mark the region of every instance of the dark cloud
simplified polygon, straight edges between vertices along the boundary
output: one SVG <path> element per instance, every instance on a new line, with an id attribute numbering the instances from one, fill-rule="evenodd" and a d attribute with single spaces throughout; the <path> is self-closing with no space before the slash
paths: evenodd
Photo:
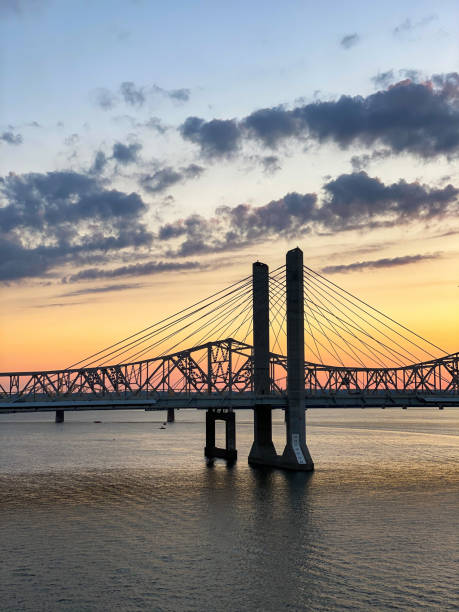
<path id="1" fill-rule="evenodd" d="M 144 285 L 140 283 L 132 283 L 128 284 L 118 284 L 99 287 L 92 287 L 80 289 L 64 293 L 58 297 L 74 297 L 84 295 L 97 294 L 101 293 L 116 292 L 125 291 L 133 289 L 137 289 L 143 287 Z"/>
<path id="2" fill-rule="evenodd" d="M 78 173 L 69 171 L 40 174 L 9 175 L 0 179 L 0 280 L 7 282 L 29 277 L 56 276 L 60 268 L 71 263 L 74 271 L 66 280 L 71 281 L 124 277 L 200 268 L 197 261 L 176 262 L 175 257 L 186 257 L 232 251 L 270 240 L 299 237 L 311 233 L 332 235 L 337 232 L 353 230 L 367 231 L 373 228 L 399 226 L 416 222 L 427 223 L 457 216 L 459 189 L 450 184 L 440 188 L 403 180 L 387 184 L 363 171 L 341 175 L 325 184 L 320 200 L 315 193 L 290 193 L 263 206 L 244 205 L 218 207 L 210 218 L 194 214 L 159 227 L 154 236 L 141 220 L 148 208 L 138 194 L 107 189 L 97 173 Z M 193 164 L 179 169 L 162 168 L 150 177 L 150 191 L 159 193 L 171 185 L 201 175 L 202 167 Z M 139 258 L 152 257 L 151 252 L 160 260 L 129 264 Z M 128 263 L 119 267 L 112 267 L 121 259 Z"/>
<path id="3" fill-rule="evenodd" d="M 108 161 L 103 151 L 97 151 L 94 158 L 94 161 L 89 171 L 90 174 L 100 174 L 104 169 Z"/>
<path id="4" fill-rule="evenodd" d="M 380 150 L 375 150 L 370 154 L 365 154 L 352 156 L 350 161 L 353 169 L 356 173 L 357 172 L 365 168 L 373 161 L 377 161 L 385 159 L 391 156 L 391 152 L 389 149 L 384 149 Z"/>
<path id="5" fill-rule="evenodd" d="M 204 171 L 203 167 L 196 164 L 190 164 L 190 165 L 176 169 L 168 166 L 158 169 L 151 173 L 144 174 L 140 177 L 139 182 L 140 186 L 145 190 L 151 193 L 160 193 L 177 183 L 181 183 L 187 180 L 199 178 Z"/>
<path id="6" fill-rule="evenodd" d="M 399 36 L 410 33 L 429 24 L 438 18 L 437 15 L 429 15 L 417 21 L 413 21 L 409 18 L 407 18 L 392 30 L 395 36 Z"/>
<path id="7" fill-rule="evenodd" d="M 214 120 L 207 122 L 197 117 L 188 117 L 180 127 L 180 132 L 183 138 L 199 145 L 203 154 L 208 157 L 219 157 L 230 156 L 238 150 L 241 137 L 240 128 L 235 120 Z"/>
<path id="8" fill-rule="evenodd" d="M 158 86 L 159 85 L 152 85 L 152 94 L 158 94 L 178 102 L 185 102 L 189 101 L 191 93 L 189 89 L 185 88 L 167 90 Z"/>
<path id="9" fill-rule="evenodd" d="M 109 110 L 115 107 L 117 101 L 117 97 L 114 93 L 109 90 L 105 88 L 99 88 L 94 91 L 94 95 L 95 101 L 103 110 Z"/>
<path id="10" fill-rule="evenodd" d="M 200 146 L 201 153 L 209 158 L 228 157 L 237 152 L 244 141 L 253 140 L 273 149 L 292 139 L 311 140 L 318 142 L 332 142 L 344 149 L 352 145 L 382 145 L 397 153 L 407 152 L 426 159 L 441 155 L 456 157 L 459 152 L 459 73 L 450 73 L 446 75 L 436 75 L 428 82 L 420 83 L 408 78 L 386 89 L 367 96 L 343 96 L 333 101 L 318 101 L 288 110 L 282 106 L 258 110 L 241 120 L 230 119 L 226 120 L 214 119 L 209 121 L 196 117 L 188 117 L 179 129 L 183 138 Z"/>
<path id="11" fill-rule="evenodd" d="M 439 254 L 417 254 L 415 255 L 411 255 L 392 258 L 383 258 L 375 260 L 364 261 L 325 267 L 321 271 L 325 274 L 346 273 L 371 269 L 389 268 L 412 264 L 427 260 L 437 259 L 442 256 Z"/>
<path id="12" fill-rule="evenodd" d="M 391 69 L 384 72 L 378 72 L 378 74 L 372 77 L 371 80 L 374 84 L 376 88 L 388 88 L 396 84 L 405 79 L 407 79 L 415 83 L 422 84 L 428 83 L 428 79 L 425 78 L 420 71 L 413 69 L 401 69 L 397 71 Z M 448 75 L 435 75 L 431 78 L 433 83 L 438 77 L 448 77 Z"/>
<path id="13" fill-rule="evenodd" d="M 155 84 L 150 87 L 136 85 L 133 81 L 125 81 L 121 83 L 117 94 L 105 88 L 99 88 L 94 91 L 95 100 L 98 105 L 105 110 L 109 110 L 115 107 L 118 103 L 120 99 L 128 105 L 132 107 L 141 108 L 151 96 L 155 96 L 159 95 L 175 102 L 181 103 L 188 102 L 192 92 L 186 88 L 180 88 L 168 90 L 161 87 Z"/>
<path id="14" fill-rule="evenodd" d="M 127 165 L 137 161 L 139 151 L 142 149 L 142 145 L 139 143 L 133 143 L 128 145 L 118 142 L 113 145 L 113 152 L 112 157 L 119 163 L 123 165 Z"/>
<path id="15" fill-rule="evenodd" d="M 169 98 L 181 102 L 185 102 L 189 101 L 191 93 L 189 89 L 185 88 L 181 88 L 179 89 L 170 90 L 166 93 L 168 93 Z"/>
<path id="16" fill-rule="evenodd" d="M 149 129 L 153 130 L 160 134 L 164 134 L 167 130 L 168 129 L 161 120 L 160 118 L 152 116 L 144 123 L 139 125 L 139 127 L 145 127 Z"/>
<path id="17" fill-rule="evenodd" d="M 347 50 L 354 46 L 359 42 L 360 38 L 358 34 L 357 33 L 353 33 L 353 34 L 346 35 L 342 38 L 340 42 L 340 46 Z"/>
<path id="18" fill-rule="evenodd" d="M 381 88 L 386 88 L 393 83 L 396 78 L 393 69 L 383 72 L 377 72 L 379 73 L 371 78 L 371 79 L 377 88 L 383 87 Z"/>
<path id="19" fill-rule="evenodd" d="M 316 204 L 316 194 L 305 194 L 291 193 L 279 200 L 273 201 L 264 206 L 255 207 L 245 204 L 241 204 L 235 207 L 221 207 L 216 210 L 214 218 L 206 219 L 199 215 L 192 215 L 176 222 L 163 225 L 159 230 L 158 238 L 163 241 L 180 238 L 180 244 L 168 252 L 170 256 L 186 256 L 239 249 L 262 240 L 273 238 L 296 235 L 310 231 L 308 225 L 313 217 Z"/>
<path id="20" fill-rule="evenodd" d="M 450 184 L 443 188 L 434 188 L 415 182 L 409 183 L 403 180 L 386 186 L 380 179 L 369 177 L 365 171 L 356 173 L 344 174 L 324 185 L 325 196 L 324 201 L 317 214 L 317 220 L 329 229 L 344 230 L 348 229 L 383 226 L 387 227 L 415 221 L 428 221 L 434 218 L 439 218 L 452 214 L 457 214 L 459 190 Z"/>
<path id="21" fill-rule="evenodd" d="M 141 264 L 136 264 L 119 267 L 112 269 L 92 268 L 81 271 L 67 278 L 65 282 L 75 282 L 85 280 L 93 280 L 107 278 L 130 277 L 144 275 L 152 275 L 167 272 L 171 272 L 195 270 L 203 268 L 202 264 L 196 261 L 179 262 L 157 261 L 152 261 Z"/>
<path id="22" fill-rule="evenodd" d="M 16 134 L 12 131 L 8 130 L 9 131 L 4 131 L 0 136 L 0 141 L 2 141 L 8 144 L 13 145 L 19 145 L 23 143 L 23 139 L 22 135 L 18 134 Z"/>
<path id="23" fill-rule="evenodd" d="M 145 103 L 146 99 L 144 88 L 136 86 L 134 82 L 130 81 L 125 81 L 120 86 L 120 92 L 122 97 L 127 104 L 134 106 L 140 107 Z"/>
<path id="24" fill-rule="evenodd" d="M 386 185 L 377 178 L 372 178 L 363 172 L 342 175 L 324 185 L 324 196 L 320 202 L 315 194 L 305 194 L 291 193 L 282 198 L 258 207 L 242 204 L 235 207 L 219 207 L 213 217 L 207 218 L 194 214 L 172 223 L 165 224 L 158 230 L 157 241 L 172 243 L 167 253 L 171 256 L 187 256 L 240 249 L 264 240 L 302 236 L 310 232 L 330 235 L 340 231 L 357 230 L 367 230 L 380 227 L 391 227 L 416 222 L 427 222 L 450 216 L 457 215 L 459 190 L 451 185 L 441 188 L 433 188 L 417 183 L 408 183 L 404 181 Z"/>
<path id="25" fill-rule="evenodd" d="M 264 156 L 261 160 L 263 165 L 264 171 L 267 174 L 273 174 L 281 169 L 279 157 L 272 155 L 268 156 Z"/>
<path id="26" fill-rule="evenodd" d="M 245 119 L 242 126 L 248 131 L 250 135 L 262 141 L 268 147 L 275 148 L 280 141 L 286 139 L 299 136 L 298 127 L 298 120 L 290 111 L 286 111 L 284 107 L 280 106 L 271 108 L 263 109 L 254 112 Z"/>
<path id="27" fill-rule="evenodd" d="M 90 258 L 103 262 L 111 258 L 113 254 L 128 249 L 146 248 L 151 245 L 152 235 L 141 221 L 142 216 L 148 209 L 138 194 L 106 189 L 95 176 L 68 171 L 66 172 L 34 173 L 19 175 L 11 174 L 0 179 L 0 194 L 2 203 L 0 210 L 0 280 L 6 282 L 24 278 L 45 276 L 54 272 L 56 268 L 71 261 L 75 265 L 81 265 Z"/>

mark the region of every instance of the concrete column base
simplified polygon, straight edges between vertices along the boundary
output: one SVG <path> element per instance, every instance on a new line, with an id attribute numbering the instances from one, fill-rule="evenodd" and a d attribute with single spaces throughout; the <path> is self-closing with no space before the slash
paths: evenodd
<path id="1" fill-rule="evenodd" d="M 206 413 L 206 445 L 203 453 L 207 459 L 221 458 L 225 459 L 229 462 L 234 462 L 237 460 L 236 439 L 235 412 L 223 409 L 209 409 Z M 216 447 L 215 442 L 215 422 L 222 419 L 225 423 L 225 448 Z"/>
<path id="2" fill-rule="evenodd" d="M 277 464 L 278 457 L 273 443 L 263 444 L 258 444 L 254 442 L 251 449 L 248 459 L 248 463 L 252 465 L 264 465 L 271 466 Z"/>
<path id="3" fill-rule="evenodd" d="M 279 457 L 280 462 L 280 466 L 284 467 L 284 469 L 294 469 L 300 471 L 312 471 L 314 468 L 314 464 L 308 448 L 305 442 L 301 440 L 300 434 L 291 433 L 287 440 L 287 442 L 283 453 L 281 457 Z"/>
<path id="4" fill-rule="evenodd" d="M 167 423 L 171 423 L 175 422 L 175 412 L 174 408 L 168 408 L 167 413 Z"/>
<path id="5" fill-rule="evenodd" d="M 296 459 L 292 459 L 290 456 L 278 455 L 269 455 L 267 454 L 263 456 L 249 456 L 248 464 L 254 467 L 259 467 L 261 468 L 266 467 L 292 471 L 305 472 L 310 472 L 314 470 L 314 464 L 312 460 L 307 461 L 304 463 L 300 463 Z"/>

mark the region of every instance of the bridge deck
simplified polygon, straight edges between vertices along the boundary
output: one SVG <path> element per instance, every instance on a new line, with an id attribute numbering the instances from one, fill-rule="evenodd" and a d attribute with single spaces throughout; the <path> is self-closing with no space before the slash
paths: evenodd
<path id="1" fill-rule="evenodd" d="M 216 394 L 183 394 L 165 395 L 158 397 L 138 397 L 134 399 L 112 398 L 79 399 L 5 402 L 0 402 L 0 413 L 43 412 L 58 410 L 78 411 L 91 410 L 119 410 L 140 409 L 156 411 L 162 411 L 170 409 L 199 409 L 206 410 L 210 408 L 253 409 L 255 405 L 266 405 L 276 409 L 285 409 L 287 405 L 287 395 L 256 396 L 251 392 L 226 395 Z M 447 406 L 459 408 L 459 393 L 432 392 L 434 393 L 376 391 L 370 394 L 355 392 L 333 392 L 309 393 L 305 399 L 305 409 L 324 408 L 367 408 Z"/>

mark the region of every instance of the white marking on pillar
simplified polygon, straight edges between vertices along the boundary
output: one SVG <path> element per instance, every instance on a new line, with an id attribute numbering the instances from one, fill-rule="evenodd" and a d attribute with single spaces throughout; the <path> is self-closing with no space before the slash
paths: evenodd
<path id="1" fill-rule="evenodd" d="M 292 436 L 292 446 L 299 464 L 306 464 L 306 461 L 301 449 L 300 445 L 299 434 L 297 433 L 293 433 Z"/>

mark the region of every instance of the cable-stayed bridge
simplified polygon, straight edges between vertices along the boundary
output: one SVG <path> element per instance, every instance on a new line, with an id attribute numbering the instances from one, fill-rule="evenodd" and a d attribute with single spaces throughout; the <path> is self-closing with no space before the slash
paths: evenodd
<path id="1" fill-rule="evenodd" d="M 168 410 L 169 420 L 173 420 L 173 409 L 198 408 L 207 410 L 206 455 L 236 458 L 234 408 L 254 409 L 254 443 L 249 459 L 253 463 L 274 465 L 295 469 L 313 469 L 305 437 L 305 408 L 459 406 L 459 353 L 450 354 L 304 265 L 302 251 L 295 249 L 288 252 L 286 264 L 269 273 L 268 266 L 257 261 L 253 266 L 252 275 L 61 370 L 0 374 L 0 412 L 56 411 L 56 421 L 63 422 L 65 410 L 142 408 L 152 410 Z M 288 444 L 282 456 L 276 454 L 271 437 L 271 412 L 273 408 L 285 409 Z M 218 418 L 226 421 L 227 449 L 215 448 L 215 422 Z"/>

